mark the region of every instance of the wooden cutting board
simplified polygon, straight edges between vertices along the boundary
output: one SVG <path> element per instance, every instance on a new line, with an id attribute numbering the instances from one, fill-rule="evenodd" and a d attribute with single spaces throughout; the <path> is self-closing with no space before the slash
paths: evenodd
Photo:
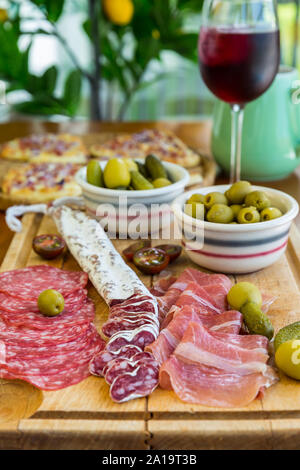
<path id="1" fill-rule="evenodd" d="M 195 187 L 200 187 L 212 185 L 215 180 L 217 168 L 216 164 L 213 159 L 207 156 L 202 156 L 201 165 L 188 170 L 191 176 L 191 182 L 196 182 L 190 185 L 188 189 L 191 189 Z M 0 159 L 0 210 L 5 210 L 9 207 L 20 203 L 11 198 L 4 197 L 4 196 L 1 192 L 2 179 L 11 167 L 13 168 L 26 165 L 26 163 L 15 162 L 8 160 Z M 114 137 L 117 133 L 99 132 L 96 134 L 86 134 L 81 136 L 88 150 L 93 144 L 102 143 Z"/>
<path id="2" fill-rule="evenodd" d="M 279 383 L 267 390 L 263 399 L 258 399 L 244 409 L 223 409 L 184 404 L 171 392 L 158 389 L 149 397 L 118 404 L 112 402 L 104 379 L 90 377 L 79 384 L 56 392 L 44 392 L 42 404 L 39 397 L 34 398 L 23 395 L 24 404 L 19 404 L 19 420 L 14 414 L 14 422 L 8 422 L 12 400 L 6 405 L 3 388 L 0 382 L 0 449 L 189 449 L 298 449 L 300 445 L 300 384 L 282 375 Z M 270 317 L 276 330 L 288 323 L 300 320 L 300 234 L 293 226 L 286 254 L 272 267 L 250 275 L 236 276 L 234 280 L 248 280 L 255 283 L 263 290 L 274 296 L 275 300 L 269 312 Z M 5 270 L 46 263 L 31 250 L 32 237 L 36 234 L 56 232 L 55 225 L 49 217 L 37 215 L 25 215 L 23 231 L 15 235 L 0 270 Z M 96 306 L 96 325 L 99 329 L 107 317 L 108 311 L 106 304 L 91 285 L 88 291 Z M 66 254 L 64 258 L 53 260 L 49 264 L 65 269 L 80 269 L 70 254 Z M 177 274 L 189 266 L 194 266 L 184 254 L 170 267 Z M 120 252 L 131 242 L 122 240 L 113 243 Z M 154 280 L 150 276 L 140 275 L 143 282 L 150 287 Z M 32 416 L 28 418 L 29 398 L 30 402 Z M 162 243 L 158 239 L 154 244 Z"/>

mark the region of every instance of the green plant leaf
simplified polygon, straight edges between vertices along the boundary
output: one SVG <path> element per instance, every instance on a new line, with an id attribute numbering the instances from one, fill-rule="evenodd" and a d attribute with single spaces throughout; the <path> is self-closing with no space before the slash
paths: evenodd
<path id="1" fill-rule="evenodd" d="M 43 90 L 50 95 L 53 95 L 56 85 L 58 73 L 57 67 L 56 66 L 52 66 L 45 71 L 41 78 Z"/>
<path id="2" fill-rule="evenodd" d="M 159 59 L 159 54 L 161 50 L 161 45 L 160 41 L 157 40 L 151 37 L 152 38 L 146 38 L 140 39 L 139 43 L 138 41 L 135 57 L 136 61 L 140 64 L 143 69 L 147 66 L 150 61 L 155 58 Z"/>
<path id="3" fill-rule="evenodd" d="M 184 57 L 192 61 L 198 61 L 197 49 L 198 35 L 197 33 L 182 33 L 169 39 L 164 45 L 165 49 L 173 50 Z"/>
<path id="4" fill-rule="evenodd" d="M 67 113 L 64 107 L 57 104 L 52 105 L 43 103 L 44 102 L 37 99 L 33 99 L 32 101 L 26 101 L 22 103 L 19 103 L 13 106 L 15 110 L 21 113 L 35 115 L 43 115 L 48 116 L 56 114 L 66 115 Z"/>
<path id="5" fill-rule="evenodd" d="M 81 81 L 82 83 L 81 73 L 77 70 L 72 70 L 68 76 L 65 83 L 63 96 L 62 101 L 71 116 L 75 114 L 78 107 L 81 95 Z"/>
<path id="6" fill-rule="evenodd" d="M 64 6 L 64 0 L 46 0 L 45 3 L 47 11 L 47 15 L 50 20 L 51 21 L 56 22 L 60 17 L 62 13 Z"/>

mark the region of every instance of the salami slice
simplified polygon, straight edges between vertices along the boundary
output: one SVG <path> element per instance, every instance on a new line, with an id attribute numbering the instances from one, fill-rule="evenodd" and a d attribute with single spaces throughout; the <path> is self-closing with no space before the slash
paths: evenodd
<path id="1" fill-rule="evenodd" d="M 110 386 L 118 376 L 125 373 L 132 373 L 142 364 L 148 364 L 152 366 L 156 366 L 159 371 L 159 366 L 151 354 L 146 352 L 136 353 L 131 359 L 124 359 L 118 358 L 110 362 L 106 370 L 105 375 L 105 380 Z"/>
<path id="2" fill-rule="evenodd" d="M 56 390 L 79 382 L 89 375 L 89 363 L 92 357 L 100 352 L 104 348 L 105 344 L 99 335 L 94 325 L 90 324 L 88 331 L 80 337 L 69 343 L 64 343 L 50 347 L 36 347 L 32 346 L 30 349 L 22 348 L 19 344 L 6 345 L 5 351 L 5 355 L 0 362 L 0 377 L 9 379 L 11 378 L 24 380 L 44 390 Z"/>
<path id="3" fill-rule="evenodd" d="M 136 316 L 130 316 L 118 318 L 113 318 L 107 321 L 102 327 L 102 331 L 105 336 L 110 337 L 117 333 L 121 331 L 131 331 L 134 329 L 141 327 L 145 325 L 151 325 L 157 332 L 157 337 L 159 332 L 159 327 L 158 327 L 156 318 L 152 316 L 143 314 Z"/>
<path id="4" fill-rule="evenodd" d="M 73 292 L 86 286 L 88 279 L 88 275 L 81 271 L 72 272 L 63 270 L 47 265 L 39 265 L 0 273 L 0 291 L 23 300 L 36 300 L 42 291 L 48 289 L 54 289 L 60 292 L 64 297 Z"/>
<path id="5" fill-rule="evenodd" d="M 16 371 L 20 368 L 21 372 L 25 369 L 29 368 L 42 370 L 40 369 L 44 368 L 49 371 L 62 364 L 70 361 L 71 357 L 75 363 L 84 354 L 89 355 L 89 360 L 94 355 L 88 351 L 98 344 L 103 349 L 105 344 L 99 335 L 94 325 L 90 324 L 86 332 L 71 342 L 57 344 L 50 347 L 37 347 L 33 346 L 28 348 L 22 348 L 16 344 L 7 344 L 5 347 L 5 364 L 7 367 Z"/>
<path id="6" fill-rule="evenodd" d="M 24 311 L 17 305 L 22 303 L 20 299 L 13 299 L 9 302 L 9 306 L 15 305 L 16 306 L 15 310 L 10 312 L 2 310 L 3 306 L 1 299 L 6 294 L 0 293 L 0 317 L 9 325 L 24 327 L 28 327 L 33 329 L 46 330 L 49 332 L 54 329 L 56 333 L 61 329 L 69 328 L 77 325 L 78 326 L 93 321 L 95 313 L 94 303 L 86 297 L 86 290 L 82 290 L 70 294 L 65 299 L 65 307 L 62 313 L 55 317 L 47 317 L 41 314 L 38 309 L 36 303 L 32 303 L 31 309 L 27 311 Z M 8 301 L 4 305 L 8 306 Z"/>
<path id="7" fill-rule="evenodd" d="M 6 369 L 0 366 L 0 378 L 9 379 L 16 379 L 23 380 L 30 383 L 38 388 L 42 390 L 49 391 L 53 391 L 65 388 L 69 386 L 74 385 L 80 382 L 85 379 L 90 375 L 87 362 L 79 365 L 75 365 L 71 368 L 63 369 L 53 375 L 31 375 L 29 370 L 27 374 L 17 374 Z"/>
<path id="8" fill-rule="evenodd" d="M 159 368 L 155 364 L 147 363 L 142 363 L 132 372 L 127 372 L 118 376 L 113 382 L 110 388 L 110 395 L 113 401 L 120 403 L 133 399 L 150 395 L 158 385 Z"/>
<path id="9" fill-rule="evenodd" d="M 123 346 L 131 344 L 139 347 L 143 350 L 146 346 L 155 340 L 157 336 L 156 328 L 150 325 L 145 325 L 143 326 L 131 331 L 122 331 L 112 336 L 108 342 L 106 347 L 108 351 L 115 351 L 120 350 Z"/>
<path id="10" fill-rule="evenodd" d="M 85 331 L 89 327 L 89 323 L 85 323 L 80 325 L 75 325 L 67 329 L 61 329 L 57 331 L 55 327 L 51 330 L 43 330 L 24 328 L 14 327 L 6 324 L 0 319 L 0 341 L 9 342 L 13 342 L 23 347 L 27 347 L 33 345 L 48 347 L 51 345 L 63 342 L 71 341 L 75 339 Z"/>
<path id="11" fill-rule="evenodd" d="M 138 353 L 143 351 L 137 346 L 131 345 L 127 345 L 122 348 L 113 352 L 111 352 L 105 349 L 98 354 L 94 356 L 90 362 L 89 367 L 90 373 L 96 376 L 103 377 L 110 362 L 117 358 L 120 359 L 129 359 L 134 356 Z"/>

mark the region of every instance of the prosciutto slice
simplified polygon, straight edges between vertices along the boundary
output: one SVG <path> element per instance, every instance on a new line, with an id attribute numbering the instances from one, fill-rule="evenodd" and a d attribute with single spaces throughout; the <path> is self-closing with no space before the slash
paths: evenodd
<path id="1" fill-rule="evenodd" d="M 226 310 L 228 306 L 226 297 L 228 292 L 232 286 L 231 280 L 226 276 L 222 274 L 207 274 L 192 268 L 188 268 L 180 275 L 176 282 L 173 283 L 163 297 L 158 297 L 161 324 L 164 329 L 171 320 L 173 316 L 174 309 L 172 308 L 174 305 L 179 306 L 191 304 L 193 295 L 191 292 L 195 287 L 197 296 L 193 303 L 202 303 L 203 309 L 206 305 L 208 313 L 220 313 Z M 187 292 L 187 296 L 181 298 L 181 296 L 190 284 L 191 289 Z"/>
<path id="2" fill-rule="evenodd" d="M 172 320 L 166 328 L 162 330 L 156 341 L 146 347 L 146 351 L 150 351 L 160 365 L 169 358 L 180 342 L 190 322 L 194 322 L 199 323 L 215 332 L 238 334 L 242 324 L 242 315 L 236 311 L 228 311 L 218 315 L 202 315 L 196 307 L 188 305 L 176 311 Z"/>
<path id="3" fill-rule="evenodd" d="M 191 403 L 196 403 L 208 406 L 239 407 L 249 404 L 259 393 L 262 389 L 273 384 L 277 379 L 273 369 L 266 364 L 268 358 L 267 351 L 268 341 L 265 337 L 257 336 L 247 336 L 226 334 L 207 330 L 203 325 L 195 322 L 190 322 L 179 344 L 170 358 L 164 362 L 160 370 L 160 386 L 169 390 L 173 390 L 181 400 Z"/>
<path id="4" fill-rule="evenodd" d="M 268 367 L 266 365 L 268 358 L 267 350 L 268 342 L 267 338 L 260 336 L 232 335 L 217 333 L 208 330 L 201 324 L 194 322 L 190 322 L 180 342 L 175 351 L 175 355 L 186 362 L 200 364 L 219 369 L 233 374 L 246 375 L 256 372 L 264 373 Z"/>
<path id="5" fill-rule="evenodd" d="M 243 376 L 226 372 L 222 370 L 210 368 L 200 364 L 186 363 L 173 354 L 161 367 L 159 376 L 160 386 L 164 389 L 173 390 L 180 399 L 185 402 L 199 404 L 206 406 L 230 408 L 235 407 L 242 407 L 246 406 L 256 398 L 262 388 L 270 386 L 278 380 L 272 369 L 268 368 L 265 374 L 255 373 Z"/>
<path id="6" fill-rule="evenodd" d="M 227 310 L 227 288 L 223 284 L 209 285 L 203 287 L 194 282 L 187 284 L 186 288 L 178 298 L 175 305 L 168 312 L 162 324 L 162 328 L 166 327 L 172 319 L 175 312 L 182 307 L 188 305 L 198 308 L 201 315 L 212 315 L 219 314 Z"/>

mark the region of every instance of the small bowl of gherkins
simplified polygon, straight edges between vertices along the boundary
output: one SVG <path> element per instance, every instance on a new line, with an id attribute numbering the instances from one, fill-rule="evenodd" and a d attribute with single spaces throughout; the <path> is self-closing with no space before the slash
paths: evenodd
<path id="1" fill-rule="evenodd" d="M 179 196 L 172 205 L 176 220 L 182 232 L 182 243 L 185 247 L 187 254 L 196 264 L 214 271 L 230 273 L 246 273 L 253 272 L 266 267 L 278 260 L 285 250 L 288 240 L 291 223 L 298 213 L 299 209 L 297 201 L 286 193 L 270 188 L 252 185 L 246 181 L 241 181 L 232 185 L 218 185 L 190 191 Z"/>
<path id="2" fill-rule="evenodd" d="M 107 161 L 90 160 L 89 164 L 78 171 L 76 175 L 76 181 L 81 187 L 87 212 L 103 222 L 108 219 L 112 227 L 115 223 L 117 233 L 121 224 L 123 228 L 132 221 L 132 230 L 137 217 L 144 222 L 143 229 L 148 224 L 147 234 L 151 231 L 151 225 L 159 230 L 164 224 L 169 224 L 172 213 L 169 205 L 178 195 L 182 194 L 189 180 L 189 173 L 181 166 L 168 162 L 162 162 L 154 155 L 150 155 L 144 160 L 138 159 L 114 158 Z"/>

